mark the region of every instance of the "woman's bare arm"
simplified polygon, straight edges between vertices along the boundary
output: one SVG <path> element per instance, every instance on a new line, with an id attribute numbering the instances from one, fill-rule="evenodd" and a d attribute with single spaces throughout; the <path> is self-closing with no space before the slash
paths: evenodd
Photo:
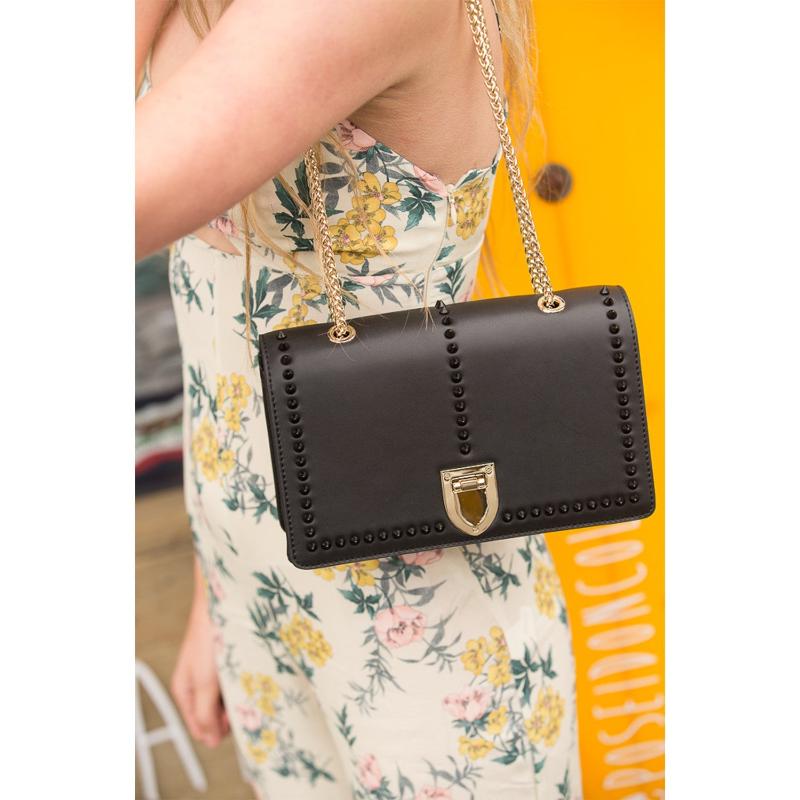
<path id="1" fill-rule="evenodd" d="M 135 77 L 137 90 L 139 85 L 148 52 L 154 41 L 169 5 L 162 0 L 136 0 L 135 9 Z"/>
<path id="2" fill-rule="evenodd" d="M 199 227 L 240 200 L 283 168 L 340 120 L 389 87 L 401 84 L 424 62 L 426 50 L 433 46 L 425 33 L 435 30 L 439 4 L 423 0 L 342 0 L 329 4 L 313 0 L 236 0 L 195 52 L 177 72 L 136 104 L 136 244 L 138 258 Z"/>

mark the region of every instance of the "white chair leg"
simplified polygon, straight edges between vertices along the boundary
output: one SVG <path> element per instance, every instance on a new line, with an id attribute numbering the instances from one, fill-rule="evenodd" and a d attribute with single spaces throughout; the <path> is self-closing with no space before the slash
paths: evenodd
<path id="1" fill-rule="evenodd" d="M 207 788 L 206 778 L 188 737 L 187 733 L 170 697 L 153 671 L 145 662 L 136 659 L 136 749 L 145 800 L 160 800 L 152 752 L 153 746 L 165 741 L 172 741 L 192 787 L 199 792 L 205 792 Z M 147 731 L 145 727 L 141 701 L 140 685 L 148 694 L 165 723 L 163 727 Z"/>

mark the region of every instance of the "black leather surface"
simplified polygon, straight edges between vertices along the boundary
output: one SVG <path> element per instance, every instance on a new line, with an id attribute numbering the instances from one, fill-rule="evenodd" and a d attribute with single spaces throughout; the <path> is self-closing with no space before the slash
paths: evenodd
<path id="1" fill-rule="evenodd" d="M 434 548 L 636 519 L 651 515 L 655 505 L 639 355 L 632 312 L 623 288 L 598 286 L 561 291 L 568 307 L 558 315 L 539 312 L 534 295 L 451 304 L 446 313 L 431 308 L 427 321 L 422 309 L 352 319 L 359 336 L 351 343 L 334 346 L 327 338 L 328 323 L 261 335 L 260 358 L 281 525 L 287 534 L 289 559 L 301 569 Z M 475 539 L 453 527 L 443 507 L 440 470 L 492 461 L 496 464 L 500 509 L 491 528 Z M 470 453 L 462 454 L 459 430 L 468 430 Z"/>

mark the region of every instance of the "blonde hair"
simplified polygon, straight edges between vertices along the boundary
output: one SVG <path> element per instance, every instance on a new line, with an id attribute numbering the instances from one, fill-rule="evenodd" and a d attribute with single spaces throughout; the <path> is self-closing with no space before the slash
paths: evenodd
<path id="1" fill-rule="evenodd" d="M 537 64 L 534 17 L 531 0 L 492 0 L 502 33 L 502 43 L 505 91 L 509 106 L 509 126 L 512 137 L 517 143 L 523 143 L 532 120 L 540 127 L 542 121 L 534 114 Z M 307 269 L 292 253 L 276 243 L 260 224 L 255 192 L 244 199 L 239 205 L 243 226 L 242 234 L 245 242 L 245 339 L 250 353 L 252 320 L 250 304 L 251 284 L 251 246 L 253 233 L 270 250 L 302 269 Z M 167 19 L 177 5 L 198 38 L 203 38 L 234 0 L 172 0 L 163 20 Z M 363 204 L 359 202 L 358 169 L 349 152 L 334 133 L 330 132 L 320 141 L 329 145 L 342 157 L 349 179 L 351 192 L 357 197 L 353 208 L 363 214 Z M 497 273 L 492 256 L 491 236 L 487 227 L 480 257 L 492 294 L 508 294 Z M 275 177 L 314 224 L 312 212 L 281 174 Z M 381 255 L 387 256 L 382 247 L 373 235 L 375 247 Z M 524 169 L 525 163 L 525 149 L 523 146 L 519 155 Z M 423 301 L 427 296 L 427 277 L 423 292 Z M 369 232 L 370 226 L 364 224 L 364 228 Z"/>

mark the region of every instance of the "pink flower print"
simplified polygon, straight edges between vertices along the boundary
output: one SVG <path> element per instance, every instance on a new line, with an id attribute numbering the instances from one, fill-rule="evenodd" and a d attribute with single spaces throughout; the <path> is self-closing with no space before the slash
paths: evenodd
<path id="1" fill-rule="evenodd" d="M 490 695 L 488 690 L 476 687 L 467 689 L 461 692 L 448 695 L 443 702 L 446 709 L 457 719 L 469 721 L 473 721 L 483 716 L 488 706 Z"/>
<path id="2" fill-rule="evenodd" d="M 374 790 L 379 788 L 381 783 L 382 775 L 375 756 L 371 754 L 367 754 L 362 757 L 358 765 L 359 781 L 367 790 Z"/>
<path id="3" fill-rule="evenodd" d="M 448 790 L 434 787 L 423 787 L 416 795 L 415 800 L 452 800 L 452 796 Z"/>
<path id="4" fill-rule="evenodd" d="M 224 599 L 225 595 L 223 588 L 218 575 L 215 571 L 211 571 L 209 578 L 209 585 L 216 600 L 221 601 Z"/>
<path id="5" fill-rule="evenodd" d="M 443 556 L 443 549 L 437 549 L 416 553 L 403 554 L 399 557 L 408 565 L 426 566 L 437 561 Z"/>
<path id="6" fill-rule="evenodd" d="M 447 196 L 447 188 L 441 178 L 422 169 L 414 165 L 413 170 L 416 176 L 427 190 L 442 196 Z"/>
<path id="7" fill-rule="evenodd" d="M 238 228 L 230 218 L 224 215 L 219 215 L 210 222 L 208 223 L 208 227 L 219 231 L 227 236 L 233 236 L 237 237 L 241 235 Z"/>
<path id="8" fill-rule="evenodd" d="M 374 628 L 379 640 L 385 645 L 392 648 L 403 647 L 418 640 L 423 636 L 425 627 L 425 616 L 420 612 L 406 605 L 402 605 L 380 611 L 375 618 Z"/>
<path id="9" fill-rule="evenodd" d="M 392 272 L 381 275 L 349 275 L 348 279 L 359 284 L 366 286 L 377 286 L 391 280 L 393 276 Z"/>
<path id="10" fill-rule="evenodd" d="M 250 706 L 238 705 L 236 707 L 237 715 L 243 727 L 249 731 L 258 731 L 261 727 L 261 715 L 256 709 Z"/>
<path id="11" fill-rule="evenodd" d="M 344 146 L 351 150 L 364 151 L 377 144 L 375 139 L 348 120 L 336 125 L 338 135 Z"/>

